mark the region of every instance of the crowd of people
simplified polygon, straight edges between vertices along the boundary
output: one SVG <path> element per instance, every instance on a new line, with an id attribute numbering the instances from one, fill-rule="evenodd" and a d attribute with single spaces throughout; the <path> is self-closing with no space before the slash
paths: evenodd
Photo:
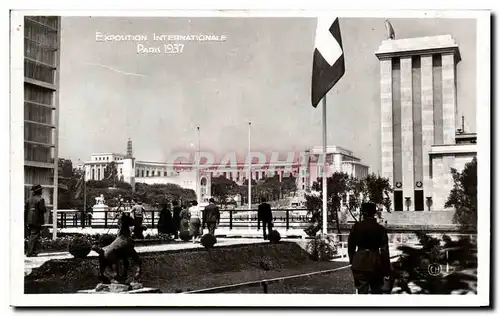
<path id="1" fill-rule="evenodd" d="M 215 235 L 215 229 L 220 223 L 220 210 L 215 204 L 214 199 L 210 199 L 208 204 L 202 211 L 196 200 L 190 201 L 188 206 L 187 204 L 182 205 L 177 201 L 167 202 L 162 205 L 157 225 L 159 234 L 165 235 L 169 238 L 178 239 L 184 236 L 189 236 L 193 243 L 199 242 L 205 228 L 207 228 L 209 234 Z"/>
<path id="2" fill-rule="evenodd" d="M 377 207 L 372 203 L 363 203 L 360 210 L 364 218 L 351 227 L 348 242 L 348 255 L 356 289 L 358 294 L 376 294 L 389 293 L 392 286 L 390 277 L 391 271 L 387 230 L 376 221 Z M 181 205 L 176 200 L 164 203 L 161 209 L 157 227 L 159 233 L 175 239 L 184 239 L 182 235 L 190 237 L 193 243 L 199 242 L 206 226 L 209 234 L 215 235 L 215 229 L 220 223 L 220 211 L 211 197 L 208 205 L 202 210 L 194 199 L 187 205 Z M 26 256 L 31 257 L 36 255 L 41 231 L 47 211 L 42 194 L 42 186 L 36 185 L 31 188 L 32 196 L 25 201 L 25 224 L 29 238 Z M 143 233 L 144 228 L 143 223 L 145 209 L 140 201 L 133 201 L 133 207 L 129 208 L 117 209 L 118 213 L 123 212 L 130 213 L 133 219 L 135 238 L 144 238 Z M 263 236 L 266 240 L 273 227 L 271 206 L 263 198 L 258 208 L 258 221 L 263 223 Z"/>

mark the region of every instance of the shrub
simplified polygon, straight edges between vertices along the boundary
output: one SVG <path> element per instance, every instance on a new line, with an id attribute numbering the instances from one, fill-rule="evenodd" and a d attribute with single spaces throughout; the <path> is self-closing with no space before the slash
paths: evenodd
<path id="1" fill-rule="evenodd" d="M 210 234 L 206 234 L 202 236 L 200 241 L 202 245 L 206 248 L 212 248 L 216 243 L 217 242 L 216 237 Z"/>
<path id="2" fill-rule="evenodd" d="M 188 241 L 191 240 L 191 236 L 189 232 L 190 231 L 182 231 L 179 235 L 180 239 L 184 241 Z"/>
<path id="3" fill-rule="evenodd" d="M 278 231 L 276 230 L 272 230 L 269 234 L 268 238 L 271 243 L 278 243 L 280 241 L 281 237 Z"/>
<path id="4" fill-rule="evenodd" d="M 99 247 L 104 247 L 109 245 L 115 240 L 115 236 L 114 236 L 110 234 L 104 234 L 100 236 L 98 241 Z"/>
<path id="5" fill-rule="evenodd" d="M 82 237 L 76 237 L 69 243 L 68 250 L 71 255 L 76 258 L 85 258 L 90 253 L 91 249 L 91 244 L 86 238 Z"/>
<path id="6" fill-rule="evenodd" d="M 334 240 L 330 236 L 326 235 L 319 235 L 309 241 L 307 245 L 307 250 L 309 253 L 312 260 L 321 261 L 328 261 L 332 259 L 337 253 L 337 247 Z"/>

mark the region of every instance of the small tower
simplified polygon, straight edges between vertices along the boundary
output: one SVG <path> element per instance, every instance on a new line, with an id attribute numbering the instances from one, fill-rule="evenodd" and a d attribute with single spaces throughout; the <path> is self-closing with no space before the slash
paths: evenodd
<path id="1" fill-rule="evenodd" d="M 130 138 L 129 138 L 127 142 L 127 158 L 132 158 L 133 156 L 132 142 Z"/>

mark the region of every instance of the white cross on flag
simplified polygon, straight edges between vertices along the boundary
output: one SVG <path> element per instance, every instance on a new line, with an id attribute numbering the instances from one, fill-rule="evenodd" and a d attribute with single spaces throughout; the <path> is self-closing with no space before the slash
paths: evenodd
<path id="1" fill-rule="evenodd" d="M 314 108 L 319 102 L 338 81 L 344 75 L 345 71 L 344 57 L 340 29 L 338 17 L 318 17 L 316 33 L 315 47 L 313 61 L 311 100 Z"/>

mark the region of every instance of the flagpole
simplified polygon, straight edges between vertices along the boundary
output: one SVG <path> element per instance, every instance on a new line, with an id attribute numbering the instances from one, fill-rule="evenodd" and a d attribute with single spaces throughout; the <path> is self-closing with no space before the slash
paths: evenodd
<path id="1" fill-rule="evenodd" d="M 327 178 L 326 174 L 327 158 L 327 135 L 326 118 L 327 120 L 326 111 L 326 94 L 322 100 L 323 105 L 322 118 L 322 135 L 323 157 L 322 180 L 322 200 L 323 204 L 322 221 L 323 234 L 327 234 Z"/>
<path id="2" fill-rule="evenodd" d="M 84 198 L 84 204 L 83 217 L 85 217 L 81 220 L 85 221 L 87 215 L 86 212 L 86 179 L 85 177 L 86 171 L 84 167 L 83 178 L 83 182 Z"/>
<path id="3" fill-rule="evenodd" d="M 248 125 L 248 178 L 247 176 L 248 182 L 248 224 L 250 228 L 250 211 L 252 210 L 252 206 L 251 201 L 252 203 L 251 196 L 251 179 L 252 181 L 251 168 L 252 164 L 251 157 L 251 122 L 249 122 Z"/>
<path id="4" fill-rule="evenodd" d="M 197 199 L 199 205 L 201 202 L 200 181 L 200 155 L 200 126 L 197 126 L 197 137 L 198 139 L 196 161 L 196 185 Z"/>

